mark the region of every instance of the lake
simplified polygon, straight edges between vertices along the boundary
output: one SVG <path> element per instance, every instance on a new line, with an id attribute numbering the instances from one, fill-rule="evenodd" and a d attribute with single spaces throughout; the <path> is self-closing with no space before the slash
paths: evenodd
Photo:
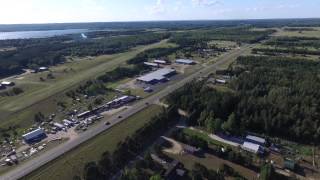
<path id="1" fill-rule="evenodd" d="M 68 29 L 66 30 L 55 30 L 37 31 L 24 31 L 6 32 L 0 32 L 0 40 L 22 39 L 41 38 L 46 38 L 50 37 L 59 36 L 70 34 L 79 34 L 84 33 L 90 31 L 86 29 Z"/>

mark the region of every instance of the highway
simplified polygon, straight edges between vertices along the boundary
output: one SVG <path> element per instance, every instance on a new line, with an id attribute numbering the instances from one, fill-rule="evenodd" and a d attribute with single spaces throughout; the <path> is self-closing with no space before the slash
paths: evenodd
<path id="1" fill-rule="evenodd" d="M 216 63 L 209 64 L 200 71 L 198 71 L 186 77 L 173 85 L 169 85 L 163 89 L 147 98 L 141 100 L 132 105 L 131 107 L 107 119 L 111 124 L 110 126 L 107 126 L 102 123 L 98 126 L 90 127 L 86 132 L 80 133 L 78 138 L 66 142 L 56 147 L 45 152 L 39 156 L 22 163 L 10 171 L 6 173 L 0 177 L 1 180 L 9 180 L 22 178 L 37 169 L 80 145 L 85 142 L 99 134 L 107 130 L 113 126 L 125 120 L 125 119 L 142 110 L 148 106 L 147 104 L 153 104 L 158 100 L 163 98 L 174 91 L 181 87 L 187 83 L 195 79 L 208 74 L 214 72 L 226 63 L 232 62 L 238 57 L 250 49 L 250 45 L 246 45 L 239 49 L 233 50 L 226 54 L 219 57 Z M 123 118 L 119 118 L 120 115 Z"/>

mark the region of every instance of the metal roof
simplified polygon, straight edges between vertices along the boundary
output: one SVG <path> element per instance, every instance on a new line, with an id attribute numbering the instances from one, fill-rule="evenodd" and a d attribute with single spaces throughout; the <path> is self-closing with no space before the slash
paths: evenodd
<path id="1" fill-rule="evenodd" d="M 45 134 L 44 130 L 40 128 L 38 129 L 37 129 L 28 133 L 23 135 L 22 137 L 27 140 L 29 140 L 37 137 L 43 134 Z"/>
<path id="2" fill-rule="evenodd" d="M 138 78 L 138 80 L 146 82 L 150 82 L 156 80 L 162 80 L 166 78 L 165 76 L 170 74 L 176 71 L 174 69 L 164 68 L 162 69 L 158 69 L 160 70 L 155 71 L 143 76 Z"/>
<path id="3" fill-rule="evenodd" d="M 149 66 L 158 67 L 158 64 L 149 62 L 144 62 L 145 65 Z"/>
<path id="4" fill-rule="evenodd" d="M 154 63 L 166 64 L 167 62 L 164 60 L 154 60 Z"/>
<path id="5" fill-rule="evenodd" d="M 178 59 L 177 58 L 176 63 L 178 63 L 191 64 L 195 62 L 193 60 L 185 59 Z"/>
<path id="6" fill-rule="evenodd" d="M 260 145 L 248 142 L 244 142 L 242 146 L 243 149 L 257 153 L 259 151 L 260 147 Z"/>
<path id="7" fill-rule="evenodd" d="M 247 139 L 257 142 L 261 143 L 262 144 L 263 144 L 267 141 L 263 138 L 251 135 L 247 135 L 246 138 Z"/>

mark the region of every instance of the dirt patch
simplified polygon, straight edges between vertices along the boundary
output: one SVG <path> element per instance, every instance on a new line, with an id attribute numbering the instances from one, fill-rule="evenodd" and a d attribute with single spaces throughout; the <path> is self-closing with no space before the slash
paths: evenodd
<path id="1" fill-rule="evenodd" d="M 163 149 L 164 152 L 167 153 L 178 155 L 182 153 L 183 152 L 183 148 L 181 144 L 174 140 L 173 139 L 162 136 L 162 138 L 171 143 L 172 147 Z"/>

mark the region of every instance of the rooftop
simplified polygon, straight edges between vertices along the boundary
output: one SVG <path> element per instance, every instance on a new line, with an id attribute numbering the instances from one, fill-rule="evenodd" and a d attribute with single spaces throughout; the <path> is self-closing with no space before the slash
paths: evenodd
<path id="1" fill-rule="evenodd" d="M 154 80 L 162 80 L 166 77 L 165 76 L 170 74 L 176 71 L 174 69 L 164 68 L 162 69 L 158 69 L 160 70 L 155 71 L 143 76 L 138 78 L 138 80 L 146 82 L 150 82 Z"/>
<path id="2" fill-rule="evenodd" d="M 257 142 L 261 143 L 262 144 L 263 144 L 267 141 L 263 138 L 251 135 L 247 135 L 246 138 L 247 139 Z"/>
<path id="3" fill-rule="evenodd" d="M 45 134 L 44 130 L 40 128 L 38 129 L 37 129 L 28 133 L 23 135 L 22 137 L 25 139 L 31 139 L 35 137 L 40 135 Z"/>
<path id="4" fill-rule="evenodd" d="M 194 61 L 189 59 L 177 59 L 176 62 L 179 63 L 191 64 L 195 62 Z"/>
<path id="5" fill-rule="evenodd" d="M 248 142 L 244 142 L 242 146 L 244 149 L 249 149 L 255 152 L 258 152 L 260 148 L 260 145 L 259 145 L 252 143 Z"/>

